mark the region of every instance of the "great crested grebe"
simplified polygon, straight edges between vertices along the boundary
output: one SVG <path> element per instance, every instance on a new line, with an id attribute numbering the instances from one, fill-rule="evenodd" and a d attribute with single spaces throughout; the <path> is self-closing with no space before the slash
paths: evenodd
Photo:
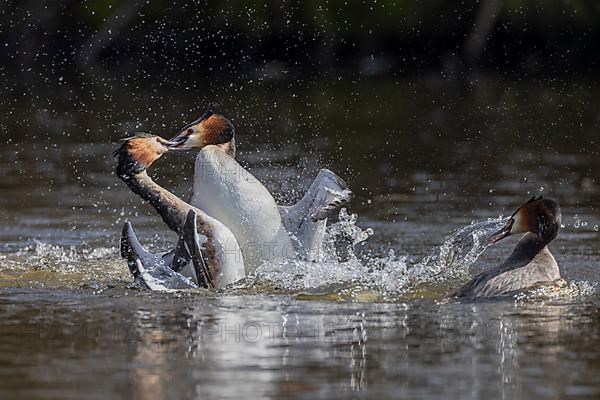
<path id="1" fill-rule="evenodd" d="M 560 271 L 557 263 L 547 246 L 557 236 L 561 223 L 561 212 L 557 203 L 551 199 L 545 199 L 540 196 L 531 199 L 517 210 L 510 218 L 504 227 L 490 237 L 489 242 L 495 243 L 513 234 L 524 233 L 512 253 L 504 263 L 490 270 L 480 273 L 455 293 L 455 297 L 471 298 L 510 295 L 517 293 L 542 283 L 549 283 L 561 278 Z"/>
<path id="2" fill-rule="evenodd" d="M 279 207 L 271 194 L 258 179 L 240 165 L 235 158 L 236 153 L 234 127 L 229 120 L 209 109 L 201 117 L 182 128 L 176 136 L 169 141 L 175 144 L 167 146 L 173 150 L 200 149 L 196 159 L 193 192 L 190 203 L 222 222 L 231 229 L 241 246 L 246 262 L 246 271 L 253 271 L 264 261 L 282 258 L 290 258 L 298 256 L 312 261 L 318 259 L 322 247 L 327 217 L 350 201 L 353 195 L 342 180 L 329 170 L 321 170 L 318 176 L 304 196 L 296 205 L 288 207 Z"/>
<path id="3" fill-rule="evenodd" d="M 121 252 L 126 259 L 134 276 L 140 276 L 149 287 L 153 287 L 152 276 L 166 277 L 163 273 L 164 267 L 176 273 L 191 260 L 194 267 L 195 277 L 201 287 L 221 287 L 245 277 L 244 261 L 240 248 L 232 232 L 224 225 L 201 210 L 187 203 L 154 182 L 147 174 L 147 169 L 159 158 L 168 151 L 169 142 L 156 135 L 138 134 L 130 138 L 125 139 L 123 144 L 113 154 L 118 157 L 116 172 L 132 191 L 151 204 L 161 216 L 166 225 L 180 236 L 180 241 L 177 247 L 172 253 L 159 256 L 148 253 L 140 245 L 130 224 L 127 222 L 123 230 Z"/>

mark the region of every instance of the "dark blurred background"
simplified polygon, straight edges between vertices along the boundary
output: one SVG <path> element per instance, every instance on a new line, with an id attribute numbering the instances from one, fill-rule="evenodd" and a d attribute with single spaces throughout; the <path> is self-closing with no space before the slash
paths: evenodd
<path id="1" fill-rule="evenodd" d="M 3 0 L 0 11 L 0 133 L 3 140 L 4 175 L 19 182 L 29 178 L 37 182 L 46 170 L 66 173 L 64 180 L 89 187 L 98 183 L 98 174 L 112 169 L 110 151 L 117 139 L 139 129 L 171 137 L 180 126 L 198 116 L 210 101 L 220 103 L 219 110 L 236 124 L 241 160 L 277 191 L 286 191 L 285 179 L 291 179 L 290 187 L 303 187 L 320 166 L 329 166 L 350 180 L 364 205 L 377 195 L 396 196 L 398 201 L 420 195 L 423 201 L 463 198 L 469 208 L 470 199 L 488 196 L 493 201 L 514 202 L 515 194 L 545 193 L 592 205 L 600 194 L 597 187 L 600 115 L 599 65 L 600 57 L 600 2 L 592 0 L 370 1 L 134 1 L 112 0 L 81 1 Z M 292 163 L 304 172 L 302 178 L 260 172 L 261 165 L 270 171 L 278 164 Z M 90 149 L 76 146 L 90 141 L 107 147 Z M 156 168 L 172 169 L 172 161 Z"/>
<path id="2" fill-rule="evenodd" d="M 277 134 L 336 126 L 333 122 L 352 121 L 350 133 L 364 127 L 393 135 L 414 124 L 420 116 L 415 110 L 426 111 L 433 102 L 436 110 L 429 123 L 446 122 L 447 114 L 466 96 L 483 96 L 480 113 L 486 113 L 485 99 L 501 90 L 507 107 L 520 102 L 540 101 L 539 108 L 576 115 L 588 123 L 562 135 L 583 134 L 593 138 L 598 115 L 588 115 L 586 105 L 590 92 L 596 92 L 600 51 L 600 3 L 593 0 L 490 0 L 453 2 L 440 0 L 422 1 L 301 1 L 297 0 L 259 1 L 139 1 L 105 0 L 85 1 L 3 0 L 0 13 L 2 135 L 18 141 L 61 140 L 104 141 L 132 128 L 173 129 L 197 115 L 208 101 L 220 102 L 224 111 L 250 131 L 254 123 L 262 130 L 265 119 L 276 119 Z M 531 86 L 532 98 L 522 99 L 515 87 Z"/>

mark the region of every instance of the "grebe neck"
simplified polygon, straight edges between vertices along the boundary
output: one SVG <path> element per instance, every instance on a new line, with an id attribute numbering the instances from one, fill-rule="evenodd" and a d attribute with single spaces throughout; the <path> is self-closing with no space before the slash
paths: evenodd
<path id="1" fill-rule="evenodd" d="M 163 220 L 171 230 L 179 233 L 183 226 L 188 212 L 192 207 L 188 204 L 153 181 L 144 169 L 142 172 L 124 174 L 119 176 L 127 185 L 132 191 L 151 204 L 161 216 Z"/>

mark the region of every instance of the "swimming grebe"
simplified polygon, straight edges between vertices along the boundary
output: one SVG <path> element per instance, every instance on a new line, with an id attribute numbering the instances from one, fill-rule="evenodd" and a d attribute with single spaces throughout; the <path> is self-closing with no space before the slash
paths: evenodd
<path id="1" fill-rule="evenodd" d="M 349 202 L 353 195 L 342 180 L 330 171 L 323 169 L 300 202 L 291 207 L 279 207 L 270 193 L 258 179 L 240 165 L 235 158 L 236 153 L 234 127 L 230 121 L 210 109 L 200 117 L 184 127 L 170 142 L 176 143 L 168 148 L 176 150 L 200 149 L 196 159 L 193 192 L 190 203 L 222 222 L 232 230 L 240 245 L 245 258 L 247 272 L 256 269 L 263 261 L 284 258 L 292 258 L 298 256 L 310 260 L 316 260 L 321 252 L 327 217 L 333 212 Z"/>
<path id="2" fill-rule="evenodd" d="M 169 142 L 156 135 L 140 134 L 125 140 L 121 147 L 114 152 L 118 159 L 116 173 L 129 187 L 132 191 L 150 203 L 161 216 L 166 225 L 180 236 L 180 243 L 172 256 L 159 257 L 173 270 L 180 269 L 183 263 L 176 255 L 187 254 L 187 259 L 193 261 L 196 277 L 200 286 L 211 287 L 221 287 L 245 277 L 244 261 L 239 245 L 231 231 L 219 221 L 209 216 L 201 210 L 187 203 L 154 182 L 147 174 L 147 169 L 159 158 L 168 151 Z M 123 236 L 126 245 L 122 250 L 122 254 L 126 257 L 135 276 L 135 270 L 131 263 L 141 262 L 144 269 L 143 261 L 152 264 L 151 259 L 140 257 L 140 253 L 146 256 L 130 226 L 126 224 Z"/>
<path id="3" fill-rule="evenodd" d="M 469 298 L 498 296 L 515 294 L 543 282 L 551 282 L 561 278 L 558 264 L 546 246 L 556 238 L 561 224 L 561 212 L 557 203 L 551 199 L 545 199 L 540 196 L 531 199 L 517 210 L 510 218 L 504 227 L 490 237 L 489 242 L 495 243 L 513 234 L 525 233 L 514 249 L 512 253 L 504 263 L 488 271 L 480 273 L 453 295 L 458 297 Z"/>

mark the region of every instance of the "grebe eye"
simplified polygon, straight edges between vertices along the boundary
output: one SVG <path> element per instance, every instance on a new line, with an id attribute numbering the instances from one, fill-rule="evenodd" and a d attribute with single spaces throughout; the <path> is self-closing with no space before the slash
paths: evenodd
<path id="1" fill-rule="evenodd" d="M 187 131 L 188 134 L 191 134 L 195 131 L 191 128 L 189 128 Z"/>

